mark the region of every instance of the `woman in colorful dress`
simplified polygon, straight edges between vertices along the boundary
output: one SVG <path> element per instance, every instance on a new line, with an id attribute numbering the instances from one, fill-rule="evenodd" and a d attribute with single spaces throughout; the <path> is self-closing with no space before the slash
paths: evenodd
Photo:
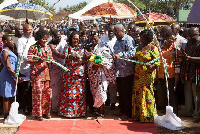
<path id="1" fill-rule="evenodd" d="M 50 67 L 51 86 L 52 92 L 52 112 L 56 113 L 58 112 L 60 99 L 62 84 L 62 69 L 59 67 L 53 64 Z M 65 56 L 63 53 L 65 45 L 67 44 L 65 40 L 60 38 L 62 37 L 61 36 L 60 31 L 56 30 L 54 30 L 51 32 L 52 36 L 52 40 L 48 43 L 51 49 L 53 55 L 53 59 L 58 63 L 62 64 L 62 65 L 64 64 L 64 60 Z"/>
<path id="2" fill-rule="evenodd" d="M 140 62 L 149 62 L 153 60 L 155 60 L 156 61 L 152 64 L 148 65 L 139 64 L 137 63 L 135 67 L 134 85 L 133 92 L 133 96 L 132 98 L 133 102 L 132 104 L 133 108 L 132 112 L 133 118 L 134 120 L 138 120 L 141 122 L 154 122 L 154 117 L 157 112 L 156 109 L 153 87 L 154 79 L 156 76 L 156 70 L 160 63 L 158 59 L 159 57 L 159 51 L 157 47 L 157 46 L 152 43 L 151 43 L 153 39 L 153 33 L 149 30 L 143 30 L 140 34 L 141 45 L 138 46 L 137 51 L 135 57 L 136 60 Z"/>
<path id="3" fill-rule="evenodd" d="M 85 73 L 85 62 L 84 58 L 85 54 L 85 49 L 81 48 L 79 44 L 79 34 L 77 31 L 73 31 L 69 38 L 69 45 L 64 49 L 64 53 L 66 58 L 65 62 L 65 66 L 68 68 L 68 72 L 63 72 L 63 82 L 59 107 L 58 114 L 67 117 L 71 118 L 78 117 L 84 117 L 86 114 L 86 107 L 85 88 L 85 80 L 86 82 Z"/>
<path id="4" fill-rule="evenodd" d="M 36 34 L 35 39 L 37 41 L 36 44 L 32 45 L 29 49 L 28 55 L 32 55 L 28 57 L 28 63 L 31 64 L 31 75 L 30 77 L 32 89 L 32 104 L 33 106 L 32 113 L 35 118 L 40 121 L 43 121 L 43 117 L 49 119 L 51 118 L 50 112 L 51 110 L 51 102 L 52 90 L 50 87 L 50 75 L 49 66 L 50 62 L 49 59 L 53 59 L 51 50 L 49 46 L 47 45 L 46 44 L 48 38 L 48 34 L 47 31 L 41 29 L 39 30 L 38 30 Z M 35 56 L 37 57 L 32 57 Z"/>
<path id="5" fill-rule="evenodd" d="M 110 49 L 107 47 L 99 44 L 99 39 L 98 35 L 95 34 L 91 36 L 91 40 L 92 44 L 91 53 L 89 54 L 92 54 L 98 55 L 102 57 L 103 62 L 98 64 L 95 64 L 94 61 L 89 61 L 88 64 L 88 75 L 90 83 L 90 89 L 93 96 L 94 103 L 93 107 L 98 108 L 97 116 L 104 117 L 104 104 L 107 99 L 107 90 L 109 83 L 110 82 L 115 84 L 115 80 L 116 80 L 115 76 L 115 72 L 113 64 L 112 56 L 110 54 Z M 92 58 L 89 59 L 92 60 Z M 93 56 L 94 59 L 94 55 Z"/>

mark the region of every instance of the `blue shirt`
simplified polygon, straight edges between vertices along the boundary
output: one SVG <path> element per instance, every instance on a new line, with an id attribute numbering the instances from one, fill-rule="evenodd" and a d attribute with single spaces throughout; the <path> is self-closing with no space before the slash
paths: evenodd
<path id="1" fill-rule="evenodd" d="M 135 47 L 135 43 L 133 39 L 133 38 L 128 35 L 125 34 L 123 38 L 121 40 L 117 40 L 115 44 L 113 50 L 114 48 L 114 54 L 119 54 L 120 58 L 131 59 L 135 56 L 136 51 Z M 125 77 L 133 74 L 134 72 L 134 64 L 135 63 L 124 60 L 120 59 L 116 59 L 115 58 L 114 63 L 115 61 L 116 77 Z"/>

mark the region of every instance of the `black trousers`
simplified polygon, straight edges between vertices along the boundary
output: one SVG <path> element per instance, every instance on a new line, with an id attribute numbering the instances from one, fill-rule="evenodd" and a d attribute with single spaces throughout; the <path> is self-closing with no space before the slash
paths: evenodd
<path id="1" fill-rule="evenodd" d="M 175 82 L 175 78 L 170 78 L 168 79 L 169 95 L 169 105 L 173 107 L 173 111 L 177 116 L 178 114 L 178 106 L 177 93 L 175 89 L 174 90 Z M 167 95 L 166 80 L 164 79 L 159 79 L 161 86 L 161 90 L 159 91 L 159 95 L 161 95 L 163 97 L 164 101 L 163 100 L 164 104 L 163 105 L 167 106 L 168 104 L 166 103 L 168 103 L 167 99 Z"/>
<path id="2" fill-rule="evenodd" d="M 90 110 L 94 109 L 93 108 L 94 102 L 92 94 L 90 88 L 90 83 L 88 79 L 86 81 L 86 102 L 89 107 Z"/>
<path id="3" fill-rule="evenodd" d="M 18 88 L 17 93 L 18 91 L 17 96 L 17 101 L 18 101 L 20 105 L 23 109 L 23 110 L 27 109 L 30 113 L 32 110 L 32 89 L 31 85 L 29 81 L 25 81 L 23 82 L 18 84 Z"/>
<path id="4" fill-rule="evenodd" d="M 129 117 L 133 116 L 132 115 L 132 95 L 133 79 L 134 75 L 130 75 L 126 77 L 117 77 L 117 89 L 119 93 L 119 104 L 121 109 L 121 113 Z"/>

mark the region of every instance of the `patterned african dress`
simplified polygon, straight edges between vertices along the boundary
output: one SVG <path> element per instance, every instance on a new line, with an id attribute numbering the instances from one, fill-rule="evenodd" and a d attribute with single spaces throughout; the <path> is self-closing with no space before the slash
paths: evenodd
<path id="1" fill-rule="evenodd" d="M 156 110 L 156 106 L 155 101 L 153 87 L 154 80 L 156 76 L 156 69 L 146 69 L 148 68 L 144 65 L 140 64 L 136 64 L 135 69 L 134 84 L 132 102 L 133 109 L 132 112 L 133 118 L 134 120 L 138 120 L 141 122 L 154 122 L 154 117 L 157 112 Z M 153 45 L 148 45 L 146 51 L 137 51 L 135 57 L 136 60 L 142 62 L 148 62 L 153 60 L 159 57 L 159 52 L 157 47 Z M 160 63 L 161 62 L 157 61 L 153 64 L 160 65 Z"/>
<path id="2" fill-rule="evenodd" d="M 75 61 L 71 59 L 67 59 L 65 62 L 65 66 L 70 70 L 66 72 L 63 72 L 63 83 L 61 93 L 60 103 L 59 106 L 58 115 L 61 115 L 67 117 L 82 117 L 86 115 L 86 105 L 85 88 L 85 84 L 86 80 L 85 75 L 85 65 L 79 62 Z M 68 46 L 64 49 L 64 53 L 65 55 L 72 54 L 79 55 L 81 58 L 84 54 L 85 50 L 81 48 L 77 47 L 71 48 L 73 47 Z"/>
<path id="3" fill-rule="evenodd" d="M 31 73 L 30 78 L 32 89 L 32 106 L 33 104 L 32 115 L 35 116 L 42 116 L 43 114 L 48 115 L 50 115 L 51 108 L 51 104 L 52 90 L 50 87 L 50 77 L 49 64 L 46 62 L 45 61 L 39 64 L 32 64 L 36 62 L 38 59 L 35 57 L 28 57 L 28 58 L 27 62 L 31 64 Z M 51 50 L 49 46 L 45 45 L 45 47 L 41 47 L 39 43 L 34 44 L 36 45 L 32 45 L 29 49 L 28 55 L 33 55 L 38 56 L 45 59 L 53 59 Z"/>
<path id="4" fill-rule="evenodd" d="M 51 83 L 52 93 L 52 112 L 58 113 L 56 112 L 58 112 L 60 99 L 62 83 L 62 74 L 63 70 L 58 66 L 54 64 L 53 63 L 50 67 L 50 73 L 51 81 L 50 85 Z M 56 47 L 55 49 L 60 53 L 63 53 L 66 42 L 67 41 L 61 41 Z M 54 61 L 63 65 L 64 63 L 64 59 L 61 59 L 57 57 L 57 56 L 53 54 L 53 59 L 56 60 Z"/>
<path id="5" fill-rule="evenodd" d="M 93 69 L 93 67 L 94 63 L 91 61 L 89 61 L 88 66 L 88 75 L 90 83 L 90 89 L 93 96 L 94 103 L 93 107 L 99 108 L 102 104 L 104 104 L 107 99 L 107 90 L 109 83 L 115 83 L 116 80 L 114 67 L 112 57 L 109 52 L 109 48 L 105 47 L 98 47 L 98 45 L 97 45 L 94 47 L 93 54 L 99 55 L 103 56 L 102 57 L 103 62 L 99 65 L 98 69 Z"/>

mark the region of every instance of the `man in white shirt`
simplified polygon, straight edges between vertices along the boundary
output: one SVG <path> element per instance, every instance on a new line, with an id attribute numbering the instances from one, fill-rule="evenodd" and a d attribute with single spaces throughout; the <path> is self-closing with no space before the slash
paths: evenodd
<path id="1" fill-rule="evenodd" d="M 185 47 L 187 43 L 187 39 L 186 39 L 183 37 L 179 35 L 180 27 L 180 25 L 178 24 L 174 24 L 171 26 L 172 32 L 176 35 L 175 39 L 176 39 L 175 43 L 177 47 L 179 50 L 183 50 L 184 52 L 185 48 Z"/>
<path id="2" fill-rule="evenodd" d="M 100 38 L 99 45 L 100 47 L 107 46 L 105 47 L 109 48 L 109 52 L 112 56 L 114 54 L 114 50 L 113 48 L 117 39 L 114 34 L 114 25 L 110 24 L 108 28 L 108 35 L 105 35 Z M 115 108 L 116 99 L 117 93 L 116 84 L 110 83 L 109 86 L 109 92 L 110 96 L 109 99 L 110 97 L 111 110 L 114 110 Z"/>
<path id="3" fill-rule="evenodd" d="M 33 29 L 31 25 L 29 24 L 24 24 L 23 29 L 24 33 L 20 39 L 19 37 L 17 44 L 16 44 L 18 56 L 19 58 L 23 56 L 23 57 L 27 57 L 28 51 L 30 46 L 36 43 L 36 42 L 33 36 L 32 38 L 32 33 Z M 22 99 L 23 103 L 22 102 L 23 108 L 23 110 L 25 114 L 30 114 L 32 109 L 32 90 L 30 86 L 29 81 L 25 81 L 22 83 L 18 84 L 18 89 L 20 89 L 23 97 Z M 21 76 L 25 77 L 30 78 L 30 64 L 28 64 L 26 59 L 24 58 L 22 58 L 21 62 L 21 66 L 19 71 Z"/>

